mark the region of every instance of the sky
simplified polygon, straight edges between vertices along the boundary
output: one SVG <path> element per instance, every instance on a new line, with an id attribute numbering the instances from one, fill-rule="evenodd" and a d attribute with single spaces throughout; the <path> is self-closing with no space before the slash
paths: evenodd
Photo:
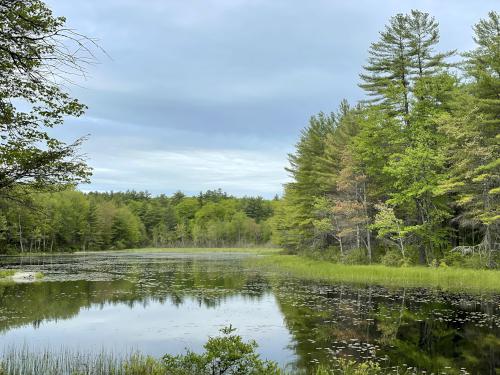
<path id="1" fill-rule="evenodd" d="M 70 87 L 71 93 L 89 107 L 85 115 L 77 119 L 70 119 L 56 130 L 56 135 L 69 141 L 85 135 L 90 136 L 82 148 L 93 171 L 92 183 L 79 188 L 84 191 L 123 191 L 131 189 L 169 195 L 179 190 L 189 195 L 210 189 L 220 188 L 234 196 L 257 195 L 269 198 L 282 193 L 282 185 L 290 179 L 284 168 L 302 129 L 314 113 L 335 111 L 343 97 L 353 103 L 363 98 L 358 76 L 367 57 L 367 50 L 392 15 L 414 9 L 428 12 L 439 21 L 441 32 L 440 50 L 456 49 L 463 51 L 473 48 L 472 26 L 490 10 L 499 8 L 496 0 L 341 0 L 88 0 L 82 1 L 46 0 L 55 15 L 65 15 L 68 26 L 83 34 L 97 39 L 108 55 L 98 54 L 99 63 L 89 67 L 87 78 Z"/>

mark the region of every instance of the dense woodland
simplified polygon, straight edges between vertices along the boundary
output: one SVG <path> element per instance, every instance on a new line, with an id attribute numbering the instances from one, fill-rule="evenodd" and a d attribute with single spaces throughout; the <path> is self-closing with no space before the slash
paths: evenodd
<path id="1" fill-rule="evenodd" d="M 21 205 L 7 201 L 0 202 L 0 237 L 2 252 L 41 252 L 102 250 L 152 246 L 153 247 L 215 247 L 248 246 L 268 243 L 271 235 L 269 219 L 273 212 L 273 202 L 257 197 L 234 198 L 220 191 L 208 191 L 195 197 L 188 197 L 179 192 L 170 197 L 162 195 L 155 198 L 145 192 L 91 193 L 85 194 L 74 189 L 61 192 L 40 194 L 32 194 L 29 206 Z"/>
<path id="2" fill-rule="evenodd" d="M 499 13 L 491 12 L 473 27 L 475 50 L 461 53 L 454 51 L 439 52 L 439 31 L 437 21 L 427 13 L 414 10 L 407 14 L 399 14 L 391 18 L 369 49 L 369 57 L 361 75 L 359 85 L 366 93 L 368 99 L 352 106 L 344 100 L 336 113 L 328 114 L 321 113 L 311 118 L 309 126 L 304 129 L 295 151 L 290 157 L 289 171 L 295 180 L 286 186 L 284 198 L 278 207 L 275 219 L 275 238 L 280 245 L 297 251 L 327 253 L 344 260 L 366 262 L 380 259 L 381 254 L 386 253 L 384 261 L 388 263 L 414 262 L 431 263 L 453 255 L 449 251 L 481 258 L 484 263 L 493 266 L 500 249 L 500 174 L 499 143 L 500 115 L 500 34 Z"/>

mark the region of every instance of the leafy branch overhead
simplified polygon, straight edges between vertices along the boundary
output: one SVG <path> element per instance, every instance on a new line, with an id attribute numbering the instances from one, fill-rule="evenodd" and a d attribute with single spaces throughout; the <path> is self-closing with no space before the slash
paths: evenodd
<path id="1" fill-rule="evenodd" d="M 87 108 L 65 90 L 67 84 L 77 77 L 85 77 L 87 65 L 97 62 L 94 53 L 99 49 L 95 40 L 86 37 L 68 28 L 64 17 L 55 17 L 47 6 L 40 0 L 0 0 L 0 194 L 7 195 L 20 185 L 38 190 L 51 188 L 88 181 L 91 173 L 89 167 L 85 163 L 85 157 L 78 152 L 79 147 L 85 138 L 81 138 L 69 144 L 50 136 L 48 129 L 62 124 L 67 117 L 80 117 Z"/>

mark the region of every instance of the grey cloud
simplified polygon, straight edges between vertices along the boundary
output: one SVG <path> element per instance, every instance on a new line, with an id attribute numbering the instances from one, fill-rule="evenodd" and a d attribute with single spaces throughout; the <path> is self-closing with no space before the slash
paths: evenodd
<path id="1" fill-rule="evenodd" d="M 364 95 L 356 84 L 370 44 L 392 14 L 418 8 L 430 12 L 441 22 L 442 49 L 468 49 L 472 47 L 471 26 L 497 4 L 493 1 L 445 0 L 334 1 L 330 0 L 91 0 L 82 1 L 47 0 L 55 13 L 67 16 L 69 25 L 84 33 L 98 38 L 112 59 L 101 56 L 101 63 L 90 68 L 90 78 L 72 92 L 90 107 L 85 118 L 70 121 L 55 132 L 67 140 L 91 132 L 91 139 L 83 146 L 95 171 L 93 183 L 84 189 L 119 190 L 131 188 L 161 192 L 221 187 L 235 194 L 262 194 L 270 196 L 281 191 L 281 185 L 287 178 L 283 169 L 287 155 L 310 116 L 320 111 L 332 112 L 343 97 L 355 102 Z"/>

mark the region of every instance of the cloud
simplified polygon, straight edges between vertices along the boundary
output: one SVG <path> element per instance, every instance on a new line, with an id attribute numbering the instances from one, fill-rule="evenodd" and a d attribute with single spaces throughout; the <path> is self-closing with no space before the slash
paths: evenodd
<path id="1" fill-rule="evenodd" d="M 472 2 L 468 0 L 387 0 L 336 1 L 328 0 L 105 0 L 70 1 L 64 0 L 47 0 L 56 15 L 66 15 L 69 26 L 87 35 L 97 37 L 112 59 L 101 56 L 101 63 L 90 69 L 90 78 L 72 89 L 73 94 L 89 106 L 86 116 L 58 128 L 55 134 L 68 140 L 90 133 L 90 138 L 83 149 L 95 171 L 92 184 L 84 188 L 102 190 L 147 189 L 154 192 L 193 191 L 220 187 L 235 194 L 263 194 L 269 197 L 281 191 L 285 173 L 286 158 L 310 116 L 320 111 L 333 112 L 343 97 L 354 102 L 364 97 L 357 83 L 370 43 L 375 41 L 390 16 L 416 8 L 430 12 L 441 24 L 441 50 L 468 50 L 473 46 L 471 26 L 494 6 L 492 1 Z"/>
<path id="2" fill-rule="evenodd" d="M 118 190 L 124 190 L 132 188 L 149 191 L 156 194 L 166 193 L 171 194 L 180 189 L 189 194 L 195 194 L 200 191 L 222 187 L 229 193 L 239 195 L 259 194 L 271 198 L 270 192 L 280 192 L 276 187 L 280 186 L 288 180 L 283 168 L 283 161 L 279 155 L 266 154 L 255 152 L 232 150 L 184 150 L 175 152 L 163 151 L 138 151 L 128 155 L 126 162 L 122 155 L 116 155 L 100 161 L 99 166 L 95 168 L 92 187 L 98 190 L 105 190 L 107 186 L 112 185 Z M 180 179 L 183 184 L 176 184 Z"/>

